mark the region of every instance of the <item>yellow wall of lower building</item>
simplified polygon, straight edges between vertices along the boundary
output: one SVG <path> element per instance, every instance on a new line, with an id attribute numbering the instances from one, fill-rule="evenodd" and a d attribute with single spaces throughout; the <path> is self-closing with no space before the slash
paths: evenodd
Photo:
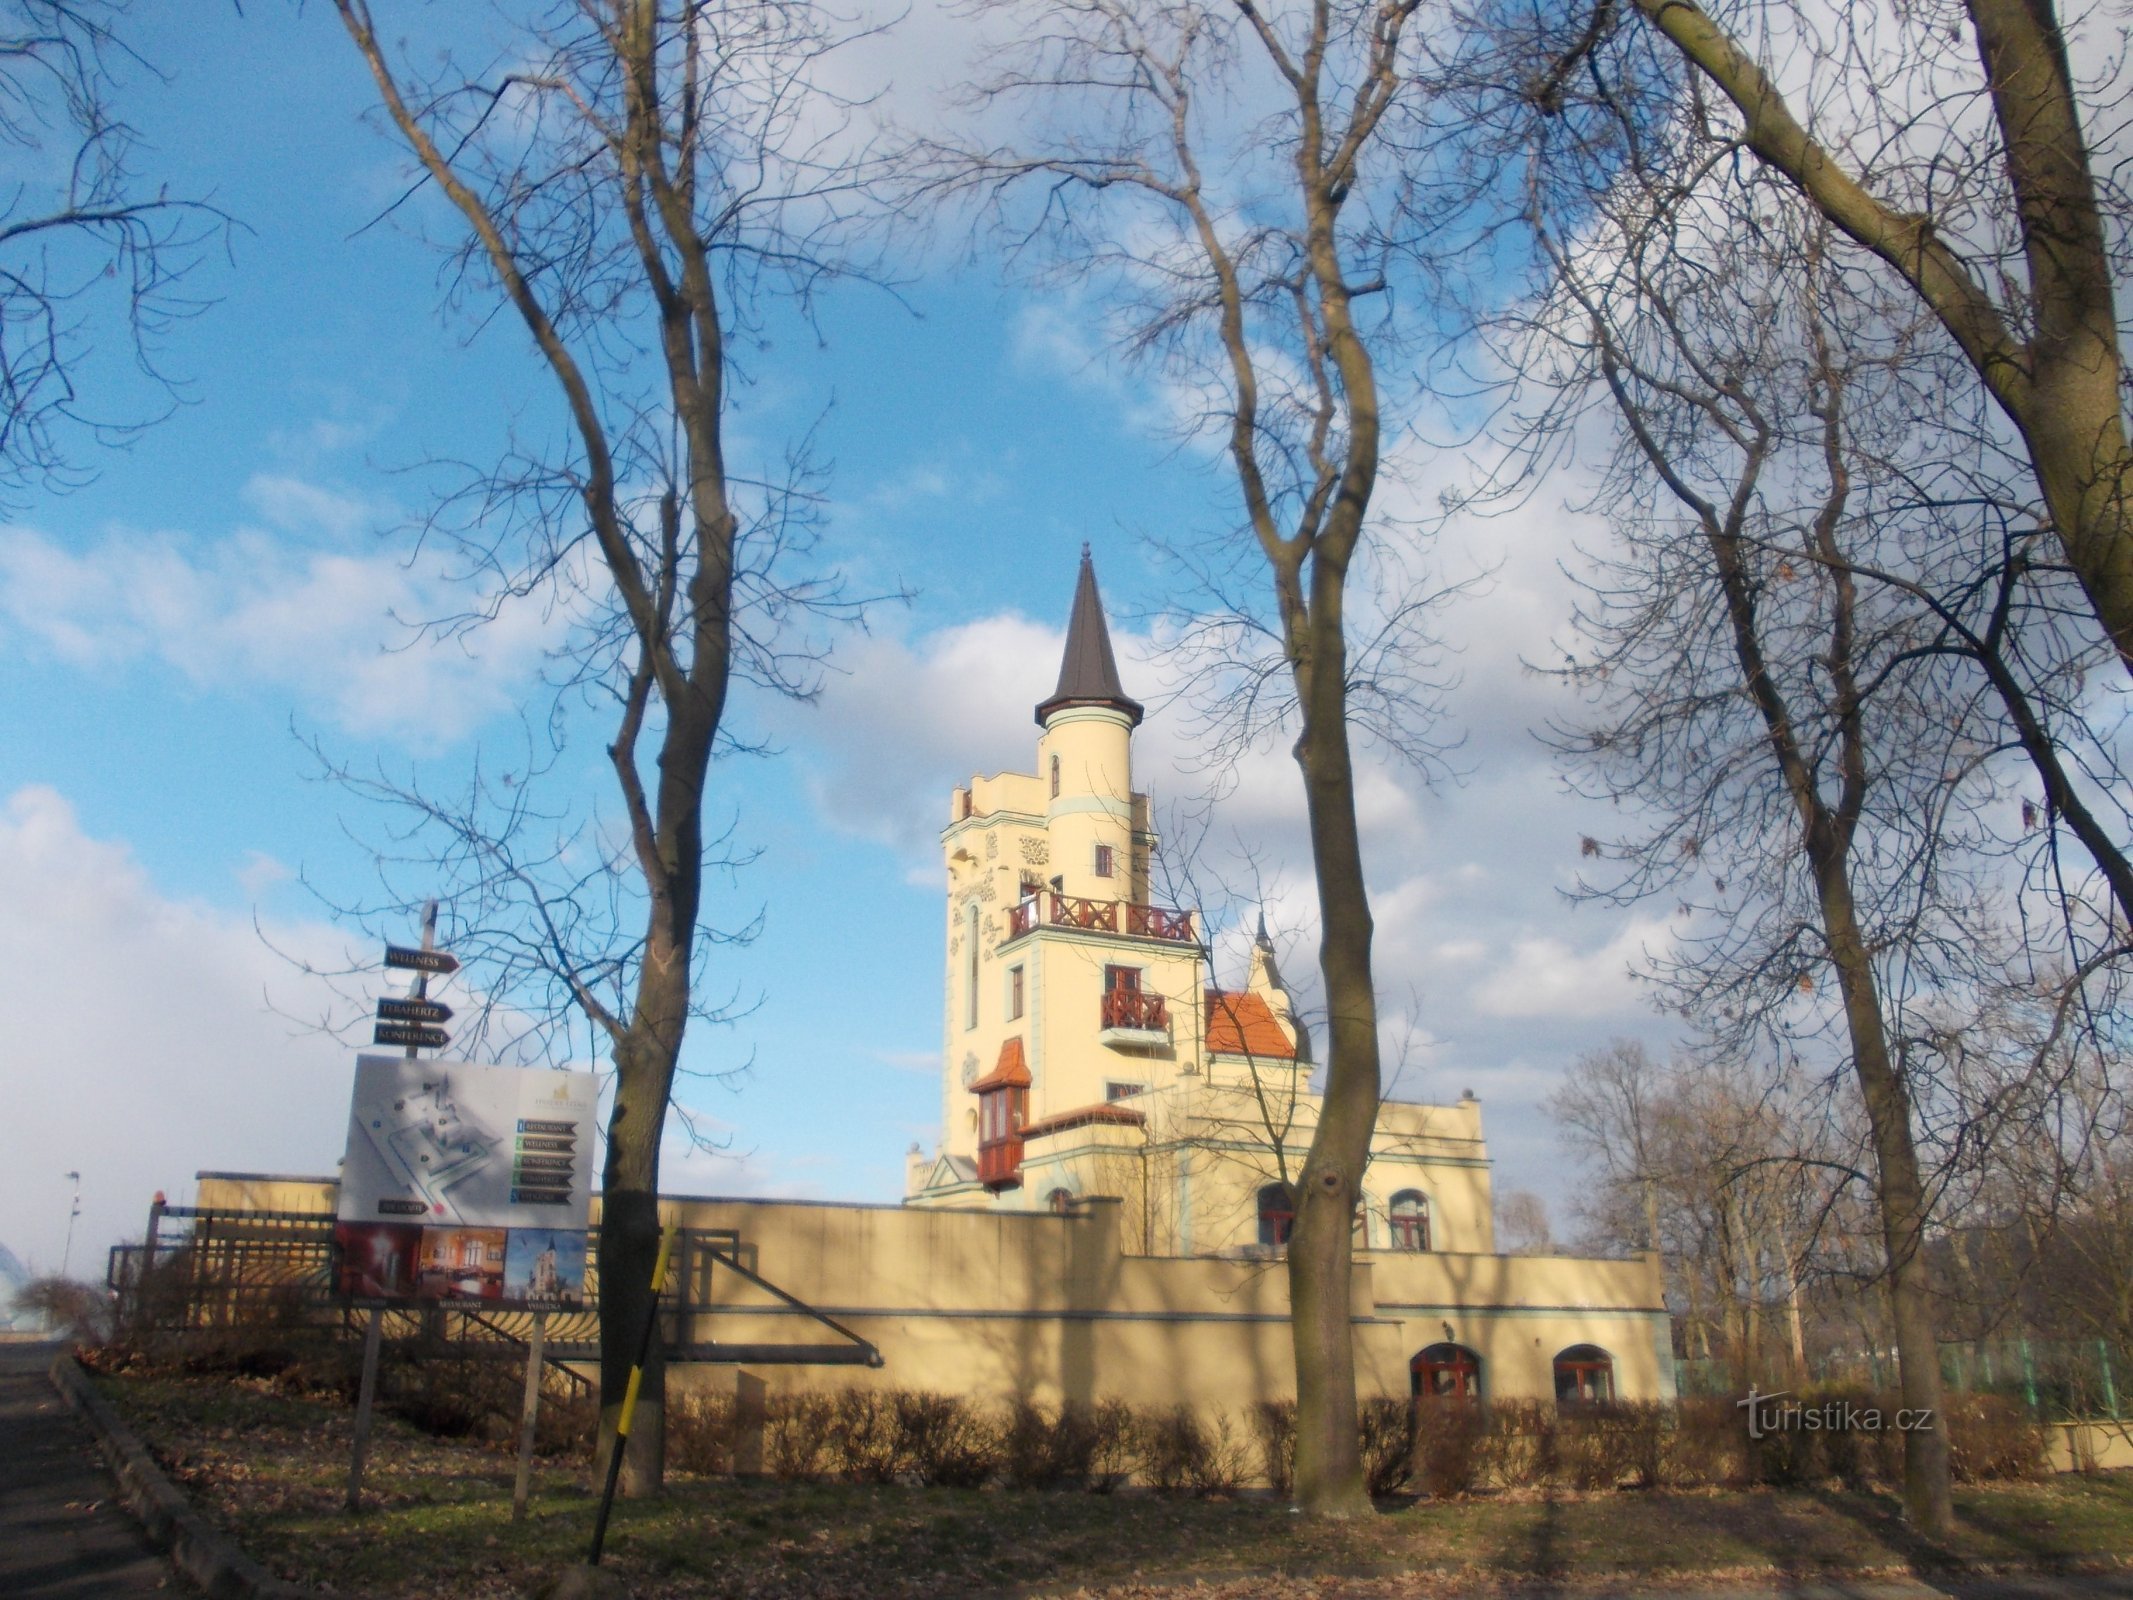
<path id="1" fill-rule="evenodd" d="M 751 1372 L 773 1393 L 866 1384 L 952 1391 L 985 1401 L 1122 1399 L 1137 1405 L 1185 1404 L 1242 1417 L 1255 1402 L 1294 1397 L 1285 1267 L 1278 1261 L 1136 1256 L 1122 1248 L 1122 1207 L 1114 1200 L 1084 1204 L 1073 1214 L 689 1199 L 672 1207 L 683 1226 L 736 1230 L 753 1270 L 847 1326 L 881 1350 L 885 1366 L 871 1374 L 843 1367 L 766 1366 Z M 1484 1389 L 1492 1398 L 1552 1399 L 1554 1355 L 1571 1344 L 1596 1343 L 1614 1355 L 1617 1395 L 1627 1400 L 1671 1397 L 1671 1366 L 1661 1367 L 1665 1322 L 1652 1263 L 1569 1258 L 1367 1255 L 1357 1263 L 1352 1311 L 1364 1393 L 1409 1394 L 1409 1362 L 1424 1346 L 1445 1339 L 1444 1326 L 1481 1357 Z M 831 1337 L 739 1278 L 713 1271 L 714 1310 L 697 1318 L 691 1338 L 722 1343 L 783 1343 Z M 729 1379 L 706 1368 L 680 1381 L 724 1385 Z"/>

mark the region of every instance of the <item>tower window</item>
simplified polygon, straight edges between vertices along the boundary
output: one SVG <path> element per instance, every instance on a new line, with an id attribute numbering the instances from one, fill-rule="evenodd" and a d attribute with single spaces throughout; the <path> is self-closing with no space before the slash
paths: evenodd
<path id="1" fill-rule="evenodd" d="M 1428 1204 L 1424 1196 L 1417 1191 L 1405 1190 L 1395 1195 L 1389 1204 L 1388 1215 L 1392 1246 L 1397 1251 L 1424 1252 L 1430 1249 Z"/>
<path id="2" fill-rule="evenodd" d="M 966 987 L 966 1029 L 975 1029 L 979 1019 L 979 996 L 978 991 L 980 954 L 978 945 L 979 913 L 976 901 L 971 901 L 966 908 L 965 933 L 967 944 Z"/>
<path id="3" fill-rule="evenodd" d="M 1094 874 L 1099 877 L 1110 878 L 1114 873 L 1114 853 L 1111 845 L 1097 844 L 1094 853 Z"/>
<path id="4" fill-rule="evenodd" d="M 1050 796 L 1055 799 L 1059 797 L 1061 792 L 1061 759 L 1057 753 L 1051 755 L 1049 765 Z"/>
<path id="5" fill-rule="evenodd" d="M 1008 969 L 1007 1013 L 1009 1021 L 1023 1017 L 1025 1006 L 1025 969 L 1023 965 L 1017 964 Z"/>

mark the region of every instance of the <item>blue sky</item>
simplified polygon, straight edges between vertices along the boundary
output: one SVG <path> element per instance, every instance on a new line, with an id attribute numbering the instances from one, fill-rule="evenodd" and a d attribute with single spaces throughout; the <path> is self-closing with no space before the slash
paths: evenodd
<path id="1" fill-rule="evenodd" d="M 185 1200 L 196 1168 L 329 1172 L 339 1151 L 352 1052 L 291 1022 L 329 1004 L 269 946 L 328 958 L 348 944 L 299 879 L 354 897 L 367 881 L 355 803 L 315 779 L 293 728 L 343 756 L 448 778 L 485 742 L 510 741 L 544 635 L 530 618 L 511 619 L 464 651 L 409 641 L 392 617 L 441 594 L 394 529 L 422 500 L 404 467 L 429 452 L 479 458 L 515 419 L 539 423 L 549 400 L 513 323 L 467 332 L 439 313 L 436 258 L 401 229 L 366 224 L 399 186 L 398 153 L 361 122 L 367 81 L 328 7 L 143 7 L 131 37 L 170 81 L 131 83 L 126 107 L 173 192 L 209 193 L 241 223 L 228 259 L 204 262 L 195 281 L 215 302 L 164 345 L 190 402 L 67 495 L 35 494 L 0 534 L 0 1042 L 14 1112 L 0 1123 L 0 1240 L 49 1269 L 63 1250 L 70 1168 L 84 1175 L 76 1271 L 138 1225 L 155 1188 Z M 845 642 L 819 707 L 744 706 L 783 753 L 721 768 L 719 794 L 760 859 L 718 902 L 731 920 L 766 912 L 760 940 L 721 957 L 712 981 L 761 998 L 751 1016 L 691 1040 L 696 1066 L 755 1065 L 737 1087 L 686 1091 L 732 1143 L 723 1155 L 672 1150 L 670 1188 L 895 1199 L 907 1143 L 931 1138 L 941 973 L 937 828 L 957 781 L 1032 761 L 1030 706 L 1050 686 L 1080 543 L 1091 541 L 1115 618 L 1165 600 L 1144 538 L 1188 539 L 1223 526 L 1220 477 L 1147 429 L 1150 395 L 1105 356 L 1088 308 L 939 250 L 920 255 L 905 301 L 855 287 L 828 299 L 817 332 L 780 317 L 736 404 L 735 429 L 774 442 L 823 416 L 823 453 L 834 465 L 826 554 L 863 586 L 908 583 L 916 597 Z M 1619 1032 L 1660 1033 L 1624 972 L 1666 920 L 1566 906 L 1583 818 L 1526 730 L 1554 707 L 1549 686 L 1522 670 L 1568 613 L 1558 561 L 1579 529 L 1552 488 L 1514 515 L 1449 530 L 1448 555 L 1498 572 L 1446 621 L 1464 679 L 1452 702 L 1469 779 L 1431 792 L 1395 765 L 1364 774 L 1383 988 L 1411 1025 L 1403 1097 L 1484 1096 L 1503 1186 L 1566 1194 L 1559 1156 L 1535 1107 L 1575 1053 Z M 1294 771 L 1271 749 L 1248 755 L 1216 837 L 1253 841 L 1300 970 L 1310 967 L 1308 878 Z M 1142 735 L 1142 775 L 1162 803 L 1190 797 L 1191 731 L 1159 709 Z M 1162 671 L 1131 622 L 1118 622 L 1130 689 L 1153 699 Z M 922 9 L 888 60 L 925 60 L 952 25 Z M 1465 463 L 1431 459 L 1417 479 L 1447 482 Z"/>

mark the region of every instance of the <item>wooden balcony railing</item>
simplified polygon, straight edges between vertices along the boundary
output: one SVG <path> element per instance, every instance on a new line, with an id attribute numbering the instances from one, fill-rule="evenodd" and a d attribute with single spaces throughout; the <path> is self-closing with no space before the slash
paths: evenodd
<path id="1" fill-rule="evenodd" d="M 1163 995 L 1137 990 L 1115 989 L 1101 995 L 1101 1027 L 1150 1031 L 1168 1031 L 1167 1009 Z"/>
<path id="2" fill-rule="evenodd" d="M 1019 938 L 1042 924 L 1185 943 L 1195 943 L 1192 912 L 1122 901 L 1087 899 L 1045 890 L 1010 907 L 1007 938 Z"/>

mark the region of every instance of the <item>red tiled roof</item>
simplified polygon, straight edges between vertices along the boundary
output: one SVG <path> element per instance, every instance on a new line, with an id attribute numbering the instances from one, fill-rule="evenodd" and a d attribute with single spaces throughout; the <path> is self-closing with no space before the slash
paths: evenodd
<path id="1" fill-rule="evenodd" d="M 1296 1046 L 1282 1029 L 1263 996 L 1253 992 L 1209 990 L 1204 994 L 1206 1017 L 1206 1048 L 1210 1053 L 1293 1060 Z"/>
<path id="2" fill-rule="evenodd" d="M 1021 1037 L 1017 1036 L 1008 1039 L 1003 1045 L 997 1062 L 991 1073 L 970 1085 L 970 1092 L 976 1093 L 998 1089 L 1031 1087 L 1032 1080 L 1026 1063 Z"/>
<path id="3" fill-rule="evenodd" d="M 1127 1126 L 1145 1126 L 1146 1117 L 1142 1111 L 1111 1103 L 1100 1103 L 1060 1113 L 1031 1124 L 1021 1130 L 1021 1137 L 1026 1141 L 1090 1124 L 1107 1124 Z"/>

